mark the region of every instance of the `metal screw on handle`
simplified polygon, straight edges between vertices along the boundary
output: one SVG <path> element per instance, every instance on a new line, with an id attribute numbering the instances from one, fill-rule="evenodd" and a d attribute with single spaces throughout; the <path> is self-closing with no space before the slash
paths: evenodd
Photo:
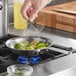
<path id="1" fill-rule="evenodd" d="M 1 4 L 0 6 L 0 10 L 2 10 L 3 6 Z"/>

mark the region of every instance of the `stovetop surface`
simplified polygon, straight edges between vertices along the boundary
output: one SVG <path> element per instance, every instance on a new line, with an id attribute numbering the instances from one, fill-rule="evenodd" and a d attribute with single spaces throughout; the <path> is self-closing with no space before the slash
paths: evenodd
<path id="1" fill-rule="evenodd" d="M 6 36 L 2 38 L 0 38 L 0 70 L 1 68 L 0 73 L 3 72 L 5 72 L 8 66 L 10 65 L 17 64 L 21 64 L 17 61 L 18 55 L 15 55 L 11 50 L 6 47 L 5 46 L 4 44 L 6 40 L 10 38 L 14 37 L 16 36 L 11 35 L 7 35 L 9 36 Z M 41 64 L 45 62 L 53 60 L 61 57 L 66 56 L 66 54 L 62 53 L 49 49 L 48 48 L 48 52 L 46 52 L 43 54 L 41 54 L 39 55 L 41 59 L 40 60 L 39 62 L 35 64 L 31 64 L 30 61 L 28 64 L 33 66 L 36 65 Z M 61 49 L 62 51 L 62 49 L 67 51 L 71 51 L 73 49 L 70 47 L 63 47 L 58 45 L 57 47 L 57 45 L 53 45 L 52 47 Z"/>

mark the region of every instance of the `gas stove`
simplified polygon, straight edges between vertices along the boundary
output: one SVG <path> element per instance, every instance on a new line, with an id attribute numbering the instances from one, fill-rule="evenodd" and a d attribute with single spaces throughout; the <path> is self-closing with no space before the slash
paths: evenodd
<path id="1" fill-rule="evenodd" d="M 5 72 L 7 68 L 9 65 L 18 64 L 28 64 L 33 66 L 36 65 L 41 64 L 46 62 L 51 61 L 56 59 L 67 55 L 71 53 L 72 51 L 72 47 L 67 47 L 61 46 L 56 44 L 52 45 L 50 49 L 48 49 L 48 52 L 46 52 L 42 54 L 41 54 L 38 56 L 33 56 L 30 58 L 25 57 L 16 55 L 9 49 L 4 45 L 5 41 L 10 38 L 15 37 L 17 37 L 12 35 L 7 35 L 7 36 L 0 38 L 0 70 L 1 68 L 0 73 L 3 72 Z M 58 49 L 60 50 L 64 50 L 69 53 L 65 54 L 67 53 L 64 53 L 57 51 Z"/>

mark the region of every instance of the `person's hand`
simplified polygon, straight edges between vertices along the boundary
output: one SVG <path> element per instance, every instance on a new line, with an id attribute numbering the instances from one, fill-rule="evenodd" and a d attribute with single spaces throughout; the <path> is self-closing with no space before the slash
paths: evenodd
<path id="1" fill-rule="evenodd" d="M 22 17 L 23 15 L 24 19 L 31 21 L 32 21 L 36 18 L 34 17 L 37 17 L 38 12 L 48 4 L 48 0 L 25 0 L 23 5 L 21 9 Z"/>

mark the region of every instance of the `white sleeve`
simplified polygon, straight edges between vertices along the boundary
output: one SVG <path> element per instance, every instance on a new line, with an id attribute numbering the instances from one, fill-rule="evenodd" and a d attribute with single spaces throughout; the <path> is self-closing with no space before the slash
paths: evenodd
<path id="1" fill-rule="evenodd" d="M 53 0 L 48 0 L 48 4 L 49 3 Z"/>

